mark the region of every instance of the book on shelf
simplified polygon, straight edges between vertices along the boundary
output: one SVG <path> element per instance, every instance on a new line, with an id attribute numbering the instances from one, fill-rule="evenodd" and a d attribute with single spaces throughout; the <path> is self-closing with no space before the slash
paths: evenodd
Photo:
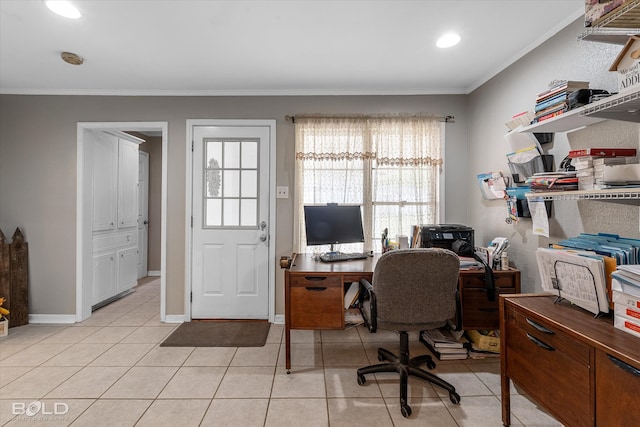
<path id="1" fill-rule="evenodd" d="M 536 103 L 534 110 L 536 114 L 541 111 L 558 104 L 566 105 L 567 94 L 563 91 L 562 93 L 540 102 Z"/>
<path id="2" fill-rule="evenodd" d="M 565 111 L 564 107 L 558 110 L 541 116 L 534 119 L 534 122 L 538 122 L 537 123 L 556 117 L 563 114 Z"/>
<path id="3" fill-rule="evenodd" d="M 542 117 L 552 113 L 559 112 L 557 111 L 563 112 L 566 110 L 567 106 L 566 102 L 562 102 L 562 103 L 554 105 L 550 107 L 540 111 L 535 114 L 534 119 L 534 120 L 538 120 Z"/>
<path id="4" fill-rule="evenodd" d="M 568 93 L 580 89 L 589 89 L 589 82 L 583 81 L 561 80 L 555 82 L 546 90 L 539 93 L 536 98 L 536 102 L 549 98 L 549 97 L 564 91 Z"/>
<path id="5" fill-rule="evenodd" d="M 637 155 L 637 150 L 634 148 L 587 148 L 583 149 L 569 150 L 568 158 L 574 158 L 587 156 L 598 157 L 633 157 Z"/>

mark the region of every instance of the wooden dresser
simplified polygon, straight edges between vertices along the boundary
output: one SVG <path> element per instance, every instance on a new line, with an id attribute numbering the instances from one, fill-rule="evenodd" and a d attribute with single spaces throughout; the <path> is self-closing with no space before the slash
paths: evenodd
<path id="1" fill-rule="evenodd" d="M 510 425 L 510 382 L 512 381 L 560 422 L 567 426 L 640 426 L 640 338 L 614 328 L 610 317 L 595 318 L 592 314 L 565 301 L 555 303 L 555 297 L 544 294 L 520 294 L 500 297 L 502 415 L 504 426 Z"/>
<path id="2" fill-rule="evenodd" d="M 499 307 L 499 300 L 497 295 L 512 294 L 520 293 L 520 271 L 515 269 L 507 270 L 493 270 L 496 291 L 496 298 L 491 302 L 487 297 L 485 278 L 485 274 L 483 270 L 460 270 L 459 287 L 461 296 L 463 329 L 498 329 L 500 324 L 498 315 Z"/>

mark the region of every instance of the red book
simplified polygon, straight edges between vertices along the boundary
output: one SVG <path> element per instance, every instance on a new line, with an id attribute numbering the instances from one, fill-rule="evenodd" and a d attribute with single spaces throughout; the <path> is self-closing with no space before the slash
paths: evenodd
<path id="1" fill-rule="evenodd" d="M 581 157 L 585 156 L 602 157 L 620 157 L 629 156 L 631 157 L 636 156 L 637 152 L 636 148 L 585 148 L 587 149 L 571 150 L 569 152 L 569 158 Z"/>

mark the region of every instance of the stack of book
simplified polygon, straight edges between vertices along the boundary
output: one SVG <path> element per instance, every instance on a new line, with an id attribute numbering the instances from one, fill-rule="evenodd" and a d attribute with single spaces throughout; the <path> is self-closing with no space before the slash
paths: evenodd
<path id="1" fill-rule="evenodd" d="M 578 180 L 576 171 L 569 171 L 567 172 L 553 172 L 537 173 L 530 177 L 525 182 L 531 189 L 532 192 L 565 191 L 568 190 L 578 190 Z"/>
<path id="2" fill-rule="evenodd" d="M 614 305 L 614 326 L 619 329 L 636 336 L 640 338 L 640 265 L 621 265 L 611 274 L 612 280 L 612 297 Z"/>
<path id="3" fill-rule="evenodd" d="M 557 116 L 565 112 L 568 108 L 567 98 L 570 93 L 576 90 L 589 88 L 589 82 L 579 81 L 560 80 L 552 82 L 548 89 L 538 94 L 536 98 L 536 102 L 534 110 L 535 115 L 533 121 L 535 123 L 544 121 Z"/>
<path id="4" fill-rule="evenodd" d="M 584 149 L 574 150 L 569 151 L 569 158 L 571 158 L 571 165 L 575 167 L 578 179 L 578 190 L 599 190 L 605 188 L 604 175 L 604 169 L 606 165 L 613 165 L 624 164 L 636 161 L 637 150 L 634 148 L 588 148 Z"/>
<path id="5" fill-rule="evenodd" d="M 444 328 L 420 332 L 419 340 L 440 360 L 460 360 L 467 359 L 468 355 L 468 348 L 470 345 L 468 341 L 463 335 L 463 331 L 454 331 Z"/>

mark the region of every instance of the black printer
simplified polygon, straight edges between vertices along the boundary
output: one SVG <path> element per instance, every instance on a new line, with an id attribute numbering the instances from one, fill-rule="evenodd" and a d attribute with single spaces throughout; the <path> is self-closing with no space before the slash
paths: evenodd
<path id="1" fill-rule="evenodd" d="M 431 247 L 438 247 L 452 250 L 451 246 L 455 241 L 460 240 L 468 242 L 472 248 L 475 247 L 474 242 L 474 230 L 470 227 L 459 224 L 423 224 L 421 227 L 421 233 L 422 247 L 426 248 Z"/>

